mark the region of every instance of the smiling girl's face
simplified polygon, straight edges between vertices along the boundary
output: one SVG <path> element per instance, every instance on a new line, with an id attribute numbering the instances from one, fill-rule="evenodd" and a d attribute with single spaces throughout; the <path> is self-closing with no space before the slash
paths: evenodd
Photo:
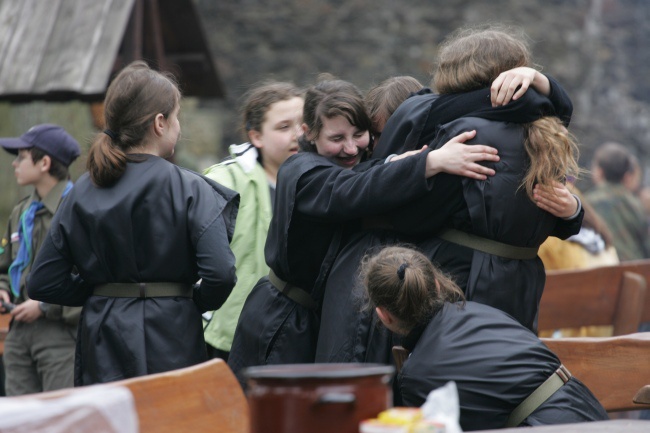
<path id="1" fill-rule="evenodd" d="M 317 149 L 317 153 L 329 159 L 338 165 L 345 168 L 351 168 L 358 164 L 370 143 L 369 131 L 360 129 L 349 122 L 345 116 L 336 116 L 335 117 L 322 119 L 322 127 L 318 136 L 314 141 Z M 303 125 L 303 129 L 307 131 L 307 125 Z"/>

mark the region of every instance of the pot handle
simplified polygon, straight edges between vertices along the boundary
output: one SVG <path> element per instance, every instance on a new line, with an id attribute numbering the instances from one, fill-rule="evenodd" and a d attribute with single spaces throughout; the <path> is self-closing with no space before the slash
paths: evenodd
<path id="1" fill-rule="evenodd" d="M 355 394 L 351 393 L 326 393 L 318 397 L 315 403 L 318 404 L 345 404 L 354 405 L 356 402 L 356 398 Z"/>

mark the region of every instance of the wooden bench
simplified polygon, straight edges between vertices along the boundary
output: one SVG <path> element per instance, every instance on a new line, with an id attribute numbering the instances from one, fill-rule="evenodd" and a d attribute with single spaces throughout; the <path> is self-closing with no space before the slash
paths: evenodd
<path id="1" fill-rule="evenodd" d="M 9 330 L 9 324 L 11 320 L 12 316 L 9 314 L 1 314 L 0 317 L 0 356 L 2 356 L 4 352 L 4 341 L 6 337 Z"/>
<path id="2" fill-rule="evenodd" d="M 541 339 L 559 358 L 572 374 L 589 388 L 608 412 L 644 409 L 650 408 L 650 402 L 644 394 L 646 385 L 650 385 L 650 333 L 645 332 L 620 336 L 600 338 L 598 337 L 546 339 Z"/>
<path id="3" fill-rule="evenodd" d="M 616 265 L 583 270 L 557 271 L 547 271 L 546 282 L 539 309 L 538 330 L 550 330 L 562 328 L 577 328 L 585 326 L 613 326 L 613 335 L 636 333 L 641 322 L 646 295 L 646 279 L 640 274 L 628 271 L 623 267 Z"/>
<path id="4" fill-rule="evenodd" d="M 93 385 L 95 387 L 104 387 L 125 386 L 133 393 L 141 433 L 165 433 L 218 431 L 224 433 L 248 433 L 250 424 L 247 400 L 236 378 L 225 362 L 215 359 L 198 365 L 168 372 L 139 377 L 105 384 Z M 46 399 L 54 399 L 69 395 L 83 388 L 72 388 L 63 390 L 20 397 L 7 397 L 13 399 L 31 397 Z"/>
<path id="5" fill-rule="evenodd" d="M 619 265 L 620 268 L 626 271 L 634 272 L 639 274 L 643 276 L 646 280 L 647 286 L 650 287 L 650 259 L 645 259 L 643 260 L 639 260 L 624 262 Z M 645 301 L 642 313 L 641 322 L 650 322 L 650 294 L 646 294 Z"/>

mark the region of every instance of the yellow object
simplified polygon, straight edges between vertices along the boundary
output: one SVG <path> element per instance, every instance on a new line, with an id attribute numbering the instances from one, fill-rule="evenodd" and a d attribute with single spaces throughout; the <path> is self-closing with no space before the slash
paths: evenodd
<path id="1" fill-rule="evenodd" d="M 424 420 L 420 408 L 414 408 L 398 407 L 386 410 L 380 413 L 377 418 L 363 421 L 360 425 L 360 433 L 444 433 L 445 429 L 444 425 L 435 422 Z"/>
<path id="2" fill-rule="evenodd" d="M 414 408 L 399 407 L 386 410 L 382 412 L 378 415 L 378 420 L 386 423 L 400 425 L 409 425 L 417 421 L 422 419 L 422 414 L 420 408 Z"/>

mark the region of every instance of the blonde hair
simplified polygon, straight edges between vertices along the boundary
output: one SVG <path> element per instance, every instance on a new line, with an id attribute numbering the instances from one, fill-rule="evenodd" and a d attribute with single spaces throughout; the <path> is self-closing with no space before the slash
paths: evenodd
<path id="1" fill-rule="evenodd" d="M 498 26 L 490 26 L 486 28 L 462 29 L 455 32 L 443 42 L 439 50 L 438 60 L 432 83 L 439 93 L 453 93 L 466 92 L 488 87 L 503 72 L 518 67 L 534 67 L 525 33 L 519 30 Z M 575 137 L 569 133 L 557 117 L 542 117 L 531 123 L 525 124 L 525 140 L 524 144 L 529 160 L 529 166 L 520 187 L 524 188 L 532 200 L 534 183 L 551 185 L 554 180 L 565 184 L 567 176 L 577 177 L 581 172 L 578 162 L 579 151 Z"/>
<path id="2" fill-rule="evenodd" d="M 398 327 L 407 332 L 416 327 L 427 323 L 433 315 L 441 309 L 445 302 L 453 302 L 464 301 L 463 291 L 454 283 L 452 279 L 431 263 L 429 259 L 421 253 L 411 248 L 394 246 L 384 248 L 375 255 L 367 256 L 362 263 L 361 272 L 363 284 L 368 300 L 368 308 L 383 307 L 399 320 Z"/>

